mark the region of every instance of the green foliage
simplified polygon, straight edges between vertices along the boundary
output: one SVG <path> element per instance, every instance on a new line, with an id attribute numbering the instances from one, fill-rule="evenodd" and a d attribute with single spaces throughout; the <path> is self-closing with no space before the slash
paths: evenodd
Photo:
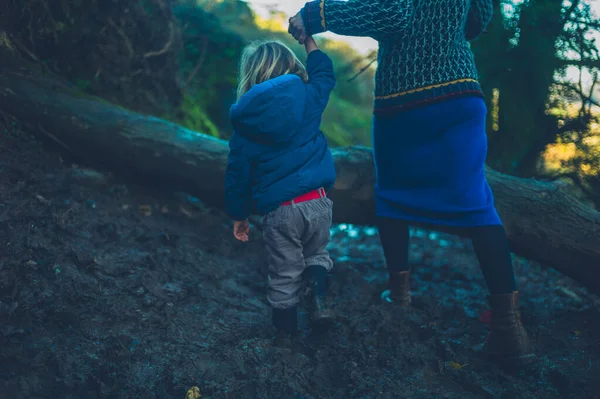
<path id="1" fill-rule="evenodd" d="M 564 72 L 570 63 L 592 69 L 598 66 L 597 46 L 591 39 L 590 33 L 597 29 L 599 20 L 590 13 L 589 0 L 574 2 L 551 0 L 532 0 L 521 2 L 510 0 L 498 0 L 494 2 L 496 8 L 494 18 L 485 35 L 473 43 L 482 85 L 488 96 L 488 106 L 497 118 L 494 130 L 490 119 L 488 163 L 503 172 L 527 176 L 534 175 L 539 172 L 538 168 L 540 156 L 548 144 L 554 143 L 562 130 L 555 115 L 547 112 L 550 105 L 553 85 L 564 82 Z M 500 94 L 496 105 L 490 102 L 494 90 Z"/>
<path id="2" fill-rule="evenodd" d="M 259 20 L 244 0 L 165 0 L 160 2 L 148 0 L 99 0 L 60 2 L 44 2 L 25 0 L 21 2 L 11 1 L 3 11 L 8 18 L 0 33 L 0 46 L 14 46 L 12 50 L 69 79 L 79 94 L 97 96 L 120 106 L 146 114 L 161 115 L 188 128 L 227 139 L 233 133 L 228 116 L 230 105 L 234 102 L 239 60 L 242 49 L 252 40 L 270 38 L 279 39 L 292 48 L 301 60 L 306 61 L 305 50 L 286 32 L 276 25 L 285 18 L 275 13 L 272 21 Z M 347 45 L 318 38 L 320 45 L 333 59 L 338 82 L 323 120 L 323 128 L 333 145 L 363 144 L 369 141 L 373 83 L 373 71 L 369 70 L 351 82 L 346 82 L 367 62 Z"/>
<path id="3" fill-rule="evenodd" d="M 204 109 L 205 107 L 200 105 L 194 98 L 188 95 L 185 95 L 181 104 L 176 110 L 169 114 L 164 115 L 163 118 L 179 124 L 186 127 L 186 128 L 216 137 L 221 137 L 219 130 L 214 124 Z"/>
<path id="4" fill-rule="evenodd" d="M 326 40 L 320 40 L 321 47 L 332 59 L 337 80 L 336 87 L 334 91 L 339 98 L 366 109 L 371 110 L 373 105 L 374 77 L 375 70 L 372 67 L 362 71 L 376 55 L 375 51 L 365 57 L 358 55 L 354 49 L 347 44 L 342 42 L 333 42 Z"/>
<path id="5" fill-rule="evenodd" d="M 235 87 L 237 83 L 237 73 L 239 58 L 242 50 L 246 43 L 243 37 L 225 27 L 219 17 L 198 6 L 195 1 L 184 1 L 174 7 L 173 12 L 181 26 L 185 27 L 182 34 L 183 48 L 179 55 L 180 77 L 185 95 L 193 99 L 196 108 L 203 108 L 206 115 L 210 115 L 211 120 L 221 133 L 222 137 L 227 138 L 231 132 L 228 116 L 229 105 L 235 100 Z M 192 109 L 181 104 L 178 110 L 184 113 Z M 194 118 L 183 118 L 183 122 Z M 186 125 L 189 129 L 194 127 Z"/>
<path id="6" fill-rule="evenodd" d="M 86 91 L 90 86 L 91 81 L 84 79 L 77 79 L 76 78 L 75 83 L 78 89 L 82 91 Z"/>
<path id="7" fill-rule="evenodd" d="M 331 98 L 322 120 L 322 130 L 329 140 L 331 146 L 366 145 L 371 146 L 371 129 L 372 113 L 370 108 L 362 107 L 340 98 L 334 93 Z"/>

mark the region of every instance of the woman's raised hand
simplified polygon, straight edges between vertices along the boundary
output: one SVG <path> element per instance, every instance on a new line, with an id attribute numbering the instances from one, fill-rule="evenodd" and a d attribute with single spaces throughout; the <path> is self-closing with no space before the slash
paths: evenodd
<path id="1" fill-rule="evenodd" d="M 289 25 L 288 32 L 300 43 L 298 44 L 303 44 L 308 36 L 306 32 L 302 17 L 299 11 L 299 13 L 289 19 Z"/>

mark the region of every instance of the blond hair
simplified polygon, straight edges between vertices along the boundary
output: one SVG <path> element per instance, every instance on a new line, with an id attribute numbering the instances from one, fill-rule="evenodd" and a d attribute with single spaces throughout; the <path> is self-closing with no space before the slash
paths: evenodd
<path id="1" fill-rule="evenodd" d="M 282 75 L 289 74 L 293 74 L 299 76 L 304 82 L 308 82 L 308 76 L 304 65 L 300 62 L 291 49 L 281 42 L 276 40 L 266 40 L 252 43 L 245 48 L 241 57 L 239 75 L 239 85 L 237 91 L 237 96 L 238 100 L 255 85 Z"/>

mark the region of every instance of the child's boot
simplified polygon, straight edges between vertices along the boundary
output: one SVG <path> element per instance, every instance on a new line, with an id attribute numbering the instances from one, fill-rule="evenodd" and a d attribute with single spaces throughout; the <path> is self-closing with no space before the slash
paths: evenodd
<path id="1" fill-rule="evenodd" d="M 407 307 L 411 304 L 410 285 L 410 271 L 392 272 L 391 270 L 389 273 L 388 285 L 388 289 L 383 292 L 381 296 L 385 301 L 390 302 L 402 307 Z"/>
<path id="2" fill-rule="evenodd" d="M 327 325 L 333 322 L 335 318 L 335 315 L 331 307 L 331 305 L 327 297 L 327 293 L 328 289 L 327 284 L 327 271 L 325 267 L 319 266 L 309 266 L 307 270 L 310 280 L 310 293 L 311 321 L 316 325 Z"/>
<path id="3" fill-rule="evenodd" d="M 274 341 L 274 345 L 282 347 L 289 347 L 292 345 L 293 341 L 297 334 L 297 306 L 295 306 L 290 308 L 282 309 L 273 308 L 272 313 L 272 320 L 273 324 L 276 329 L 276 335 Z"/>
<path id="4" fill-rule="evenodd" d="M 488 298 L 492 313 L 490 327 L 491 332 L 483 348 L 487 354 L 504 363 L 517 366 L 530 363 L 536 360 L 536 358 L 532 351 L 532 346 L 529 338 L 522 324 L 519 306 L 519 292 L 514 292 L 508 294 L 490 295 Z"/>

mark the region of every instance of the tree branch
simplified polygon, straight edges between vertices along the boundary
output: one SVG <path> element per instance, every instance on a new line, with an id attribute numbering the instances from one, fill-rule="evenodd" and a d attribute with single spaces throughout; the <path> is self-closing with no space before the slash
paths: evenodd
<path id="1" fill-rule="evenodd" d="M 600 22 L 596 21 L 589 21 L 578 19 L 572 19 L 572 18 L 567 20 L 567 22 L 578 24 L 586 25 L 588 28 L 595 29 L 600 29 Z"/>
<path id="2" fill-rule="evenodd" d="M 558 86 L 560 86 L 573 91 L 574 92 L 578 95 L 579 95 L 583 102 L 584 101 L 588 101 L 592 104 L 596 106 L 600 107 L 600 101 L 595 100 L 592 96 L 585 93 L 583 91 L 581 88 L 569 83 L 561 82 L 554 83 Z"/>
<path id="3" fill-rule="evenodd" d="M 579 5 L 581 1 L 579 0 L 574 0 L 571 5 L 566 11 L 563 20 L 563 26 L 570 18 L 572 13 L 576 10 Z"/>
<path id="4" fill-rule="evenodd" d="M 201 54 L 199 59 L 196 65 L 185 82 L 182 88 L 184 90 L 188 87 L 191 82 L 199 71 L 204 63 L 207 54 L 208 46 L 209 40 L 208 42 L 208 37 L 204 36 L 203 37 L 203 45 Z"/>
<path id="5" fill-rule="evenodd" d="M 172 21 L 169 21 L 169 38 L 161 50 L 155 51 L 151 51 L 144 54 L 144 58 L 148 58 L 162 55 L 168 52 L 170 49 L 174 41 L 175 33 L 175 29 L 174 25 Z"/>
<path id="6" fill-rule="evenodd" d="M 563 66 L 575 66 L 591 68 L 599 68 L 600 70 L 600 59 L 589 59 L 575 60 L 563 59 L 559 59 Z"/>

